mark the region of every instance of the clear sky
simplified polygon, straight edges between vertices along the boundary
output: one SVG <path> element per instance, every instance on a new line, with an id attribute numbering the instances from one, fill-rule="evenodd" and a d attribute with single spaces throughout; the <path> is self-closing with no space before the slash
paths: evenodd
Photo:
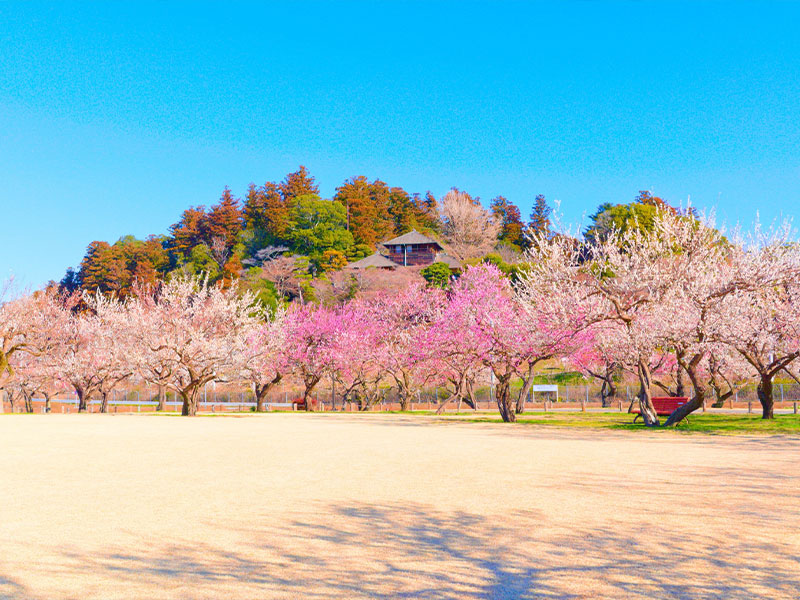
<path id="1" fill-rule="evenodd" d="M 798 213 L 800 201 L 800 2 L 406 2 L 125 2 L 0 2 L 0 280 L 12 272 L 23 283 L 36 286 L 78 264 L 90 240 L 165 232 L 189 204 L 214 204 L 225 184 L 241 196 L 249 183 L 280 179 L 302 163 L 312 171 L 327 198 L 344 179 L 360 173 L 415 192 L 431 191 L 438 197 L 454 185 L 486 200 L 501 194 L 520 205 L 526 217 L 536 193 L 560 202 L 565 221 L 577 224 L 601 202 L 629 202 L 644 188 L 671 201 L 716 209 L 719 221 L 751 223 L 759 210 L 763 221 Z"/>

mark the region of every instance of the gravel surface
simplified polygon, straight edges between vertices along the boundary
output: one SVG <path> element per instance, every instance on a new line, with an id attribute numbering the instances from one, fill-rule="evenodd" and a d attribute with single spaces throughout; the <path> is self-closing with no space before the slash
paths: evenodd
<path id="1" fill-rule="evenodd" d="M 800 439 L 787 437 L 736 437 L 567 430 L 444 421 L 436 418 L 389 415 L 271 414 L 236 417 L 177 417 L 133 415 L 0 415 L 0 598 L 26 599 L 203 598 L 800 598 Z"/>

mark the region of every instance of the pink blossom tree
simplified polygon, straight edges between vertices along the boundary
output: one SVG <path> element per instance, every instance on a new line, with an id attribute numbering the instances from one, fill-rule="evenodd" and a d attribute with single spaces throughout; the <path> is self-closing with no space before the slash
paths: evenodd
<path id="1" fill-rule="evenodd" d="M 130 378 L 136 371 L 135 361 L 131 360 L 130 348 L 134 345 L 134 335 L 131 326 L 129 303 L 123 302 L 114 296 L 107 296 L 100 294 L 84 295 L 84 301 L 93 321 L 92 334 L 88 340 L 86 351 L 92 355 L 91 363 L 95 369 L 96 387 L 101 401 L 100 412 L 104 413 L 108 412 L 110 394 L 124 381 Z"/>
<path id="2" fill-rule="evenodd" d="M 312 395 L 314 389 L 325 375 L 335 375 L 339 363 L 336 356 L 336 338 L 342 326 L 340 316 L 336 310 L 322 305 L 308 304 L 291 308 L 286 315 L 286 359 L 293 372 L 303 383 L 303 400 L 307 411 L 313 410 Z"/>
<path id="3" fill-rule="evenodd" d="M 385 325 L 383 329 L 378 351 L 382 369 L 397 388 L 401 410 L 408 410 L 412 399 L 432 377 L 431 369 L 424 369 L 423 358 L 418 351 L 418 343 L 424 339 L 445 300 L 443 290 L 426 287 L 419 283 L 414 283 L 395 294 L 383 294 L 375 300 Z"/>
<path id="4" fill-rule="evenodd" d="M 574 313 L 567 319 L 555 318 L 549 312 L 551 301 L 532 301 L 535 290 L 533 285 L 529 285 L 524 293 L 525 303 L 513 289 L 508 279 L 492 264 L 468 268 L 453 288 L 447 308 L 442 313 L 442 330 L 458 336 L 451 339 L 451 344 L 456 344 L 483 367 L 490 369 L 496 380 L 496 400 L 501 416 L 505 422 L 513 422 L 524 407 L 524 402 L 532 384 L 535 366 L 543 360 L 568 354 L 580 343 L 579 313 Z M 518 377 L 523 381 L 516 398 L 511 397 L 511 382 Z M 445 323 L 449 323 L 449 329 L 445 329 Z"/>

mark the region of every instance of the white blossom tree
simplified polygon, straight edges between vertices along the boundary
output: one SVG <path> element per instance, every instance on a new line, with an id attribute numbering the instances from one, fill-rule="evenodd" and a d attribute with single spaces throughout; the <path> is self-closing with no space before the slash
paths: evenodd
<path id="1" fill-rule="evenodd" d="M 172 375 L 167 384 L 182 397 L 182 415 L 192 416 L 197 413 L 199 391 L 209 381 L 223 381 L 237 374 L 238 361 L 248 343 L 247 334 L 261 321 L 261 310 L 251 293 L 240 294 L 234 286 L 226 288 L 216 285 L 210 285 L 203 279 L 188 277 L 176 277 L 149 294 L 142 294 L 134 301 L 141 304 L 132 313 L 139 320 L 133 326 L 136 352 L 157 354 L 163 365 Z M 148 360 L 140 356 L 134 360 L 140 365 Z"/>

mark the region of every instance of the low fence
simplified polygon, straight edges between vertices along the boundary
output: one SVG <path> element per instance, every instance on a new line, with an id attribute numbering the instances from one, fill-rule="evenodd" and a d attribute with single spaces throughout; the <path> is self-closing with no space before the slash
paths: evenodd
<path id="1" fill-rule="evenodd" d="M 558 392 L 531 392 L 526 403 L 530 410 L 601 410 L 626 411 L 639 389 L 633 386 L 621 385 L 617 391 L 617 397 L 603 406 L 599 386 L 591 385 L 558 386 Z M 247 412 L 255 409 L 255 398 L 251 390 L 231 385 L 212 385 L 205 387 L 200 393 L 198 409 L 202 412 Z M 109 412 L 155 412 L 158 405 L 157 390 L 143 386 L 138 388 L 117 390 L 109 396 Z M 312 398 L 320 411 L 356 412 L 359 404 L 341 396 L 336 387 L 319 385 Z M 723 408 L 757 413 L 760 409 L 755 384 L 743 387 L 725 400 Z M 268 410 L 293 410 L 293 401 L 302 398 L 302 389 L 286 384 L 273 391 L 266 399 Z M 774 389 L 775 409 L 796 411 L 800 400 L 800 384 L 776 384 Z M 409 411 L 435 411 L 448 394 L 443 388 L 420 391 L 407 406 Z M 497 411 L 493 387 L 487 386 L 475 390 L 476 409 L 480 411 Z M 58 413 L 77 412 L 77 399 L 74 393 L 57 395 L 51 399 L 51 411 Z M 370 411 L 400 411 L 401 405 L 397 390 L 392 388 L 383 391 L 380 401 Z M 179 412 L 182 404 L 172 391 L 167 395 L 166 410 Z M 45 400 L 37 397 L 31 402 L 34 412 L 45 412 Z M 0 391 L 3 402 L 3 412 L 12 412 L 12 407 L 6 395 Z M 25 402 L 21 398 L 14 403 L 14 412 L 26 412 Z M 100 400 L 92 400 L 87 407 L 90 412 L 100 412 Z M 451 413 L 460 407 L 452 401 L 444 410 Z M 470 410 L 466 403 L 461 403 L 460 410 Z M 710 408 L 714 400 L 711 396 L 705 406 Z"/>

